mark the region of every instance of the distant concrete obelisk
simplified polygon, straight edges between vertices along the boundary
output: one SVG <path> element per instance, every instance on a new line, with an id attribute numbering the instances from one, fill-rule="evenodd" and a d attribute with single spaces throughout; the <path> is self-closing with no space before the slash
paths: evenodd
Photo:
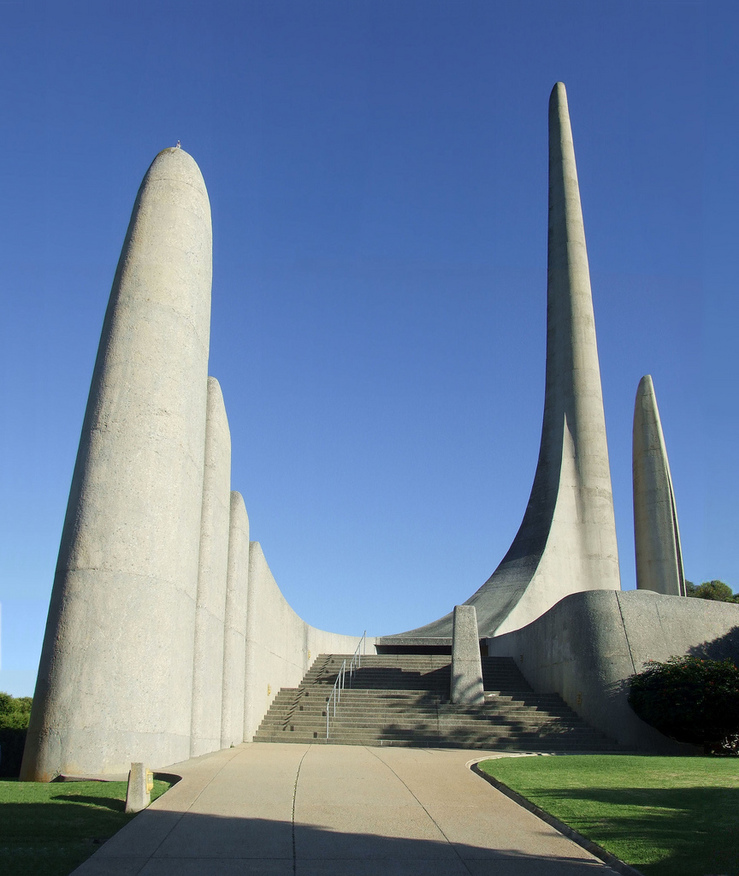
<path id="1" fill-rule="evenodd" d="M 524 518 L 510 549 L 491 577 L 466 603 L 476 606 L 480 635 L 500 634 L 526 626 L 570 593 L 596 589 L 621 589 L 610 473 L 589 271 L 571 128 L 564 84 L 556 83 L 549 102 L 549 208 L 546 385 L 541 445 L 533 486 Z M 433 623 L 398 636 L 382 637 L 381 644 L 451 636 L 452 614 Z"/>
<path id="2" fill-rule="evenodd" d="M 190 757 L 193 651 L 203 488 L 212 259 L 210 206 L 205 186 L 196 162 L 179 147 L 161 151 L 151 165 L 138 192 L 107 309 L 85 417 L 65 521 L 21 775 L 22 779 L 46 781 L 61 773 L 82 775 L 127 772 L 133 760 L 155 767 Z"/>
<path id="3" fill-rule="evenodd" d="M 662 594 L 686 596 L 686 591 L 678 522 L 673 486 L 662 428 L 651 376 L 646 374 L 640 381 L 636 397 L 633 430 L 633 491 L 637 589 L 651 590 Z"/>

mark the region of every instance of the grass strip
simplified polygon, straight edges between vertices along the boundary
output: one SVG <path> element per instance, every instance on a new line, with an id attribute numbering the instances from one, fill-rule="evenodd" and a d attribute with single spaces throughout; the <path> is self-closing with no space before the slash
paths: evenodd
<path id="1" fill-rule="evenodd" d="M 4 778 L 0 783 L 0 872 L 5 876 L 66 876 L 97 850 L 103 842 L 117 832 L 135 816 L 124 813 L 127 782 L 104 782 L 94 781 L 55 783 L 28 783 Z M 151 796 L 153 801 L 171 786 L 171 782 L 155 780 Z"/>
<path id="2" fill-rule="evenodd" d="M 739 759 L 734 758 L 589 755 L 581 756 L 503 758 L 480 762 L 479 768 L 620 859 L 649 876 L 706 876 L 712 874 L 739 876 Z"/>

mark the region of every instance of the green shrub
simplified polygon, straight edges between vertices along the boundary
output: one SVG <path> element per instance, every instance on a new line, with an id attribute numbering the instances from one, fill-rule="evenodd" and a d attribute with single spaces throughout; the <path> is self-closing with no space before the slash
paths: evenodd
<path id="1" fill-rule="evenodd" d="M 0 777 L 15 777 L 19 775 L 32 701 L 30 697 L 23 697 L 15 698 L 5 692 L 0 692 Z"/>
<path id="2" fill-rule="evenodd" d="M 731 603 L 739 603 L 739 594 L 734 594 L 730 586 L 721 581 L 716 579 L 696 585 L 687 579 L 685 582 L 687 596 L 707 600 Z"/>
<path id="3" fill-rule="evenodd" d="M 638 716 L 664 734 L 676 740 L 703 746 L 706 753 L 721 754 L 739 754 L 739 668 L 730 660 L 716 661 L 687 656 L 670 658 L 665 664 L 649 660 L 642 672 L 631 676 L 629 702 Z"/>

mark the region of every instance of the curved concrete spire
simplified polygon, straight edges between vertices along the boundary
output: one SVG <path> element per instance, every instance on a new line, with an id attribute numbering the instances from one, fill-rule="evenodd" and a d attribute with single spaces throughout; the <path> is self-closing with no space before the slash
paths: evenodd
<path id="1" fill-rule="evenodd" d="M 533 486 L 521 526 L 506 556 L 486 583 L 466 602 L 476 606 L 480 635 L 501 634 L 525 626 L 570 593 L 596 589 L 620 589 L 620 582 L 611 483 L 588 263 L 573 143 L 564 84 L 555 84 L 549 101 L 549 207 L 546 383 L 541 445 Z M 381 645 L 427 637 L 451 637 L 452 614 L 434 623 L 395 637 L 383 637 Z"/>
<path id="2" fill-rule="evenodd" d="M 128 771 L 131 761 L 143 761 L 153 767 L 189 758 L 193 670 L 193 648 L 203 487 L 212 259 L 210 206 L 203 178 L 194 160 L 180 148 L 161 151 L 150 167 L 139 189 L 110 295 L 88 401 L 63 532 L 22 770 L 25 780 L 48 780 L 60 773 L 87 775 Z"/>
<path id="3" fill-rule="evenodd" d="M 637 588 L 650 590 L 661 594 L 686 596 L 685 582 L 677 514 L 672 481 L 662 428 L 651 376 L 646 374 L 640 381 L 636 397 L 633 428 L 633 492 Z"/>

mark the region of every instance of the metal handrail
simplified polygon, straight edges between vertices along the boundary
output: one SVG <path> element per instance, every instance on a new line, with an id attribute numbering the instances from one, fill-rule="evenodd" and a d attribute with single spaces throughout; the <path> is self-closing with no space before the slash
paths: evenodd
<path id="1" fill-rule="evenodd" d="M 361 658 L 362 654 L 360 649 L 364 648 L 366 654 L 366 630 L 365 630 L 350 661 L 349 670 L 350 686 L 352 685 L 353 679 L 353 673 L 355 668 L 361 668 Z"/>
<path id="2" fill-rule="evenodd" d="M 331 715 L 332 701 L 333 703 L 333 717 L 335 717 L 337 704 L 340 702 L 341 691 L 344 686 L 344 681 L 346 669 L 346 659 L 344 659 L 338 673 L 330 695 L 327 701 L 326 708 L 326 739 L 329 739 L 329 724 Z"/>
<path id="3" fill-rule="evenodd" d="M 330 727 L 330 719 L 336 715 L 336 710 L 341 698 L 341 692 L 345 686 L 347 671 L 349 676 L 349 686 L 352 686 L 353 680 L 353 674 L 355 670 L 361 668 L 361 663 L 362 649 L 366 654 L 366 630 L 365 630 L 350 661 L 348 671 L 346 665 L 347 661 L 344 659 L 340 668 L 333 686 L 332 691 L 326 703 L 326 739 L 329 739 Z"/>

